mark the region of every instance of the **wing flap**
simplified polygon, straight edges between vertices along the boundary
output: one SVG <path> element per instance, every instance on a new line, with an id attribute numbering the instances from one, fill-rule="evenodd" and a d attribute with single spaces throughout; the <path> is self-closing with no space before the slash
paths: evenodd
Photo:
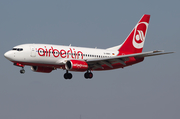
<path id="1" fill-rule="evenodd" d="M 104 61 L 103 59 L 102 61 L 99 62 L 103 62 L 101 63 L 105 64 L 111 68 L 113 68 L 113 67 L 109 61 L 107 60 Z"/>
<path id="2" fill-rule="evenodd" d="M 121 59 L 116 59 L 117 61 L 118 62 L 124 65 L 125 67 L 126 63 Z"/>

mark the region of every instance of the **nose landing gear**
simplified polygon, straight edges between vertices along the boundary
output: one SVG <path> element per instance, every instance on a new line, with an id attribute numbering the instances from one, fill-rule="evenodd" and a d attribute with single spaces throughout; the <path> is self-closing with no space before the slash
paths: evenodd
<path id="1" fill-rule="evenodd" d="M 23 67 L 20 71 L 21 74 L 24 74 L 25 72 L 24 68 Z"/>
<path id="2" fill-rule="evenodd" d="M 24 67 L 25 65 L 18 63 L 14 63 L 14 65 L 22 68 L 20 71 L 21 74 L 24 74 L 25 72 Z"/>

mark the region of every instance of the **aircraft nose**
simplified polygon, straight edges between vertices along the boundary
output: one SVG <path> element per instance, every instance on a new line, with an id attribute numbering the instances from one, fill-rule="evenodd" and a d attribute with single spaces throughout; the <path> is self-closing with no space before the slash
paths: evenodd
<path id="1" fill-rule="evenodd" d="M 7 51 L 4 55 L 5 58 L 9 60 L 11 59 L 12 55 L 13 54 L 9 51 Z"/>

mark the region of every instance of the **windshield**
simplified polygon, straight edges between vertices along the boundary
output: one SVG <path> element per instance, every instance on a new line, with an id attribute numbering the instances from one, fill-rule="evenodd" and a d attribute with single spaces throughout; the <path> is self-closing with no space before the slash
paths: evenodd
<path id="1" fill-rule="evenodd" d="M 23 51 L 23 48 L 14 48 L 11 50 Z"/>

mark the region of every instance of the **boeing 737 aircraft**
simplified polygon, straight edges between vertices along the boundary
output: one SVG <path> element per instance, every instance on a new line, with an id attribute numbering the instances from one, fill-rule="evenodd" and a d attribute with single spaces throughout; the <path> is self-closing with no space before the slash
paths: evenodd
<path id="1" fill-rule="evenodd" d="M 105 49 L 89 48 L 69 46 L 56 45 L 46 44 L 24 44 L 16 46 L 11 50 L 6 52 L 4 55 L 7 59 L 14 63 L 15 66 L 23 67 L 22 68 L 19 73 L 25 73 L 24 66 L 26 65 L 31 66 L 31 70 L 35 72 L 49 73 L 53 70 L 60 68 L 66 70 L 64 77 L 66 79 L 72 79 L 72 74 L 68 71 L 85 72 L 84 77 L 87 79 L 91 79 L 93 76 L 92 71 L 110 70 L 119 68 L 123 68 L 143 61 L 145 57 L 173 53 L 171 52 L 165 52 L 157 50 L 153 51 L 146 52 L 142 52 L 143 48 L 150 18 L 150 15 L 145 14 L 140 20 L 134 28 L 129 35 L 121 45 L 116 46 Z"/>

